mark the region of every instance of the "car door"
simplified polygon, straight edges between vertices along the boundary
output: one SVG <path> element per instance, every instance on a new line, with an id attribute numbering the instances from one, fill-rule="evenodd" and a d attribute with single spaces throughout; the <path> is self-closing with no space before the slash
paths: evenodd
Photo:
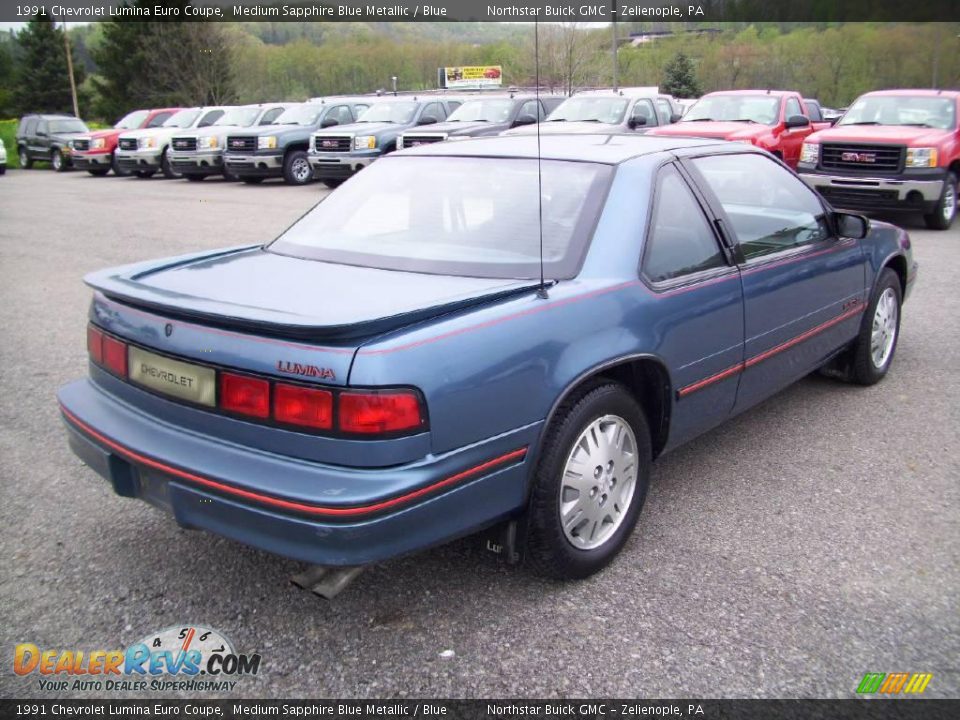
<path id="1" fill-rule="evenodd" d="M 653 296 L 654 308 L 642 304 L 638 324 L 650 323 L 649 317 L 657 318 L 653 329 L 658 353 L 670 369 L 675 399 L 669 446 L 674 446 L 707 430 L 723 421 L 733 409 L 737 390 L 738 368 L 742 362 L 744 335 L 741 284 L 733 256 L 705 214 L 705 204 L 687 181 L 682 170 L 673 163 L 661 167 L 656 181 L 651 216 L 641 262 L 641 276 L 645 291 Z"/>
<path id="2" fill-rule="evenodd" d="M 783 154 L 783 161 L 795 169 L 799 161 L 801 147 L 804 139 L 812 133 L 812 128 L 809 124 L 803 127 L 785 128 L 781 138 L 781 150 Z M 783 121 L 796 116 L 806 116 L 797 97 L 791 96 L 786 98 L 784 105 Z"/>
<path id="3" fill-rule="evenodd" d="M 418 120 L 417 125 L 435 124 L 440 122 L 447 117 L 442 103 L 437 102 L 433 102 L 425 105 L 422 109 Z"/>
<path id="4" fill-rule="evenodd" d="M 648 99 L 639 99 L 634 103 L 628 122 L 629 129 L 641 132 L 645 132 L 649 129 L 657 125 L 656 113 L 652 101 Z"/>
<path id="5" fill-rule="evenodd" d="M 831 214 L 820 198 L 786 168 L 768 156 L 757 153 L 726 153 L 693 158 L 685 161 L 704 191 L 726 234 L 735 245 L 744 298 L 745 352 L 736 409 L 745 409 L 822 365 L 830 356 L 856 336 L 865 304 L 866 262 L 858 240 L 835 236 Z"/>
<path id="6" fill-rule="evenodd" d="M 32 145 L 31 154 L 42 159 L 50 159 L 50 149 L 51 145 L 49 133 L 49 122 L 45 119 L 41 118 L 38 122 L 34 133 L 30 138 Z"/>

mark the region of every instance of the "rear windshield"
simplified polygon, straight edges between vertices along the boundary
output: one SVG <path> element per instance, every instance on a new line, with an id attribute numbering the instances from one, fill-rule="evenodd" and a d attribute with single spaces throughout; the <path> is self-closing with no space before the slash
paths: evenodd
<path id="1" fill-rule="evenodd" d="M 476 277 L 531 279 L 540 277 L 540 225 L 537 159 L 388 156 L 353 177 L 282 234 L 268 249 L 275 253 L 338 263 L 394 270 Z M 577 273 L 614 168 L 599 164 L 543 160 L 542 165 L 543 260 L 545 276 L 552 279 L 571 278 Z"/>
<path id="2" fill-rule="evenodd" d="M 48 126 L 49 132 L 54 133 L 65 133 L 88 132 L 88 128 L 81 120 L 75 119 L 59 119 L 55 120 L 50 120 Z"/>
<path id="3" fill-rule="evenodd" d="M 610 124 L 618 124 L 622 121 L 629 102 L 627 98 L 614 98 L 588 97 L 575 97 L 568 99 L 551 112 L 547 118 L 548 122 L 570 121 L 575 122 L 596 122 Z"/>

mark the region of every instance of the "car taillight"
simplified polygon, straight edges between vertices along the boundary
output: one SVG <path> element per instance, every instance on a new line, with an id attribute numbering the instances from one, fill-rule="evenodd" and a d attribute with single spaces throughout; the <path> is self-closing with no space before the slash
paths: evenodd
<path id="1" fill-rule="evenodd" d="M 267 380 L 221 372 L 219 388 L 220 392 L 219 407 L 228 411 L 260 418 L 267 418 L 270 414 L 270 384 Z"/>
<path id="2" fill-rule="evenodd" d="M 107 335 L 103 335 L 102 340 L 102 365 L 115 374 L 123 377 L 127 377 L 127 345 L 120 341 Z"/>
<path id="3" fill-rule="evenodd" d="M 339 394 L 338 423 L 339 428 L 342 432 L 367 434 L 376 433 L 381 434 L 413 429 L 421 426 L 423 422 L 419 398 L 416 393 L 409 391 L 387 391 L 385 392 L 343 392 Z"/>
<path id="4" fill-rule="evenodd" d="M 103 334 L 92 325 L 88 325 L 87 332 L 87 346 L 90 357 L 96 364 L 102 364 L 103 360 Z"/>
<path id="5" fill-rule="evenodd" d="M 330 391 L 313 389 L 298 386 L 276 383 L 274 387 L 273 408 L 273 418 L 279 422 L 305 426 L 322 429 L 331 429 L 333 425 L 333 395 Z"/>

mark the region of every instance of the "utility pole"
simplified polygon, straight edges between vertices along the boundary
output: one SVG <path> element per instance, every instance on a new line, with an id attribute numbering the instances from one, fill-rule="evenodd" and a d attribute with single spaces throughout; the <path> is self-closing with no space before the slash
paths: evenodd
<path id="1" fill-rule="evenodd" d="M 74 116 L 80 118 L 76 86 L 73 69 L 71 48 L 70 47 L 67 29 L 67 24 L 64 20 L 63 25 L 64 42 L 72 97 Z"/>
<path id="2" fill-rule="evenodd" d="M 613 89 L 616 93 L 618 89 L 618 58 L 617 51 L 618 47 L 617 40 L 616 2 L 616 0 L 611 0 L 611 14 L 612 20 L 611 24 L 612 32 L 612 52 L 613 74 Z"/>

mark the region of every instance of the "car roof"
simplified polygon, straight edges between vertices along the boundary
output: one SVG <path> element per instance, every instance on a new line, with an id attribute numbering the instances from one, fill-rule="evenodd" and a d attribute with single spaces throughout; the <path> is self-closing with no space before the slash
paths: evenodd
<path id="1" fill-rule="evenodd" d="M 869 92 L 864 94 L 866 96 L 916 96 L 939 97 L 948 97 L 955 98 L 960 97 L 960 91 L 950 90 L 918 89 L 894 89 L 892 90 L 881 90 Z"/>
<path id="2" fill-rule="evenodd" d="M 731 143 L 709 139 L 682 137 L 664 137 L 634 134 L 602 133 L 591 134 L 581 133 L 558 133 L 544 134 L 538 139 L 535 133 L 520 135 L 505 135 L 470 139 L 454 143 L 433 143 L 402 151 L 404 155 L 518 158 L 535 158 L 539 156 L 543 159 L 618 164 L 636 157 L 691 148 L 715 148 L 722 151 L 731 149 Z M 737 144 L 743 149 L 748 146 Z"/>
<path id="3" fill-rule="evenodd" d="M 801 95 L 798 92 L 789 90 L 761 89 L 741 89 L 737 90 L 730 90 L 716 91 L 705 94 L 703 97 L 715 95 L 768 95 L 772 97 L 781 97 L 785 95 Z"/>

